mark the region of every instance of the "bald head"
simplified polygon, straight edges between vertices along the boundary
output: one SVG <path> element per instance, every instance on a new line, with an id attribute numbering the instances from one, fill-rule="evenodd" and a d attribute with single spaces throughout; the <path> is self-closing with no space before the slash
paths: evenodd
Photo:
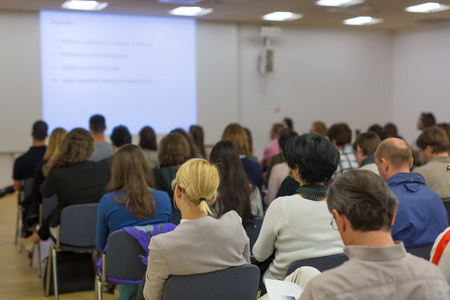
<path id="1" fill-rule="evenodd" d="M 411 166 L 412 160 L 412 151 L 410 147 L 404 140 L 396 138 L 388 138 L 379 144 L 375 154 L 376 162 L 380 172 L 380 167 L 388 167 L 390 176 L 383 176 L 384 171 L 379 173 L 383 177 L 387 177 L 386 179 L 393 175 L 397 173 L 404 172 L 409 172 Z M 387 166 L 383 166 L 384 163 Z"/>

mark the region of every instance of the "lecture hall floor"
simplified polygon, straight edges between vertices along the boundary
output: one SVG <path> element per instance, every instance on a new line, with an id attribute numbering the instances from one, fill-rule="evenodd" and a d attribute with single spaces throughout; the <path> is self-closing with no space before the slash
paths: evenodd
<path id="1" fill-rule="evenodd" d="M 14 243 L 14 236 L 17 208 L 17 198 L 16 194 L 12 194 L 0 199 L 0 294 L 0 299 L 10 300 L 23 299 L 50 300 L 54 298 L 53 296 L 45 297 L 43 289 L 42 278 L 38 277 L 38 270 L 29 266 L 29 260 L 26 252 L 19 253 Z M 87 299 L 91 300 L 95 299 L 95 295 L 94 291 L 83 292 L 67 294 L 60 294 L 60 299 L 63 300 Z M 116 288 L 116 295 L 107 294 L 103 294 L 103 300 L 109 300 L 118 299 L 118 293 Z"/>

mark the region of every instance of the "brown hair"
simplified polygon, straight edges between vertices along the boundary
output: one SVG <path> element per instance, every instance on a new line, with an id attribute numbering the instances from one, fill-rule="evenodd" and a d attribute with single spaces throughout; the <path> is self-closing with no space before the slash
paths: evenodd
<path id="1" fill-rule="evenodd" d="M 328 135 L 327 134 L 327 128 L 324 122 L 320 121 L 315 121 L 313 124 L 314 127 L 317 134 L 324 136 Z"/>
<path id="2" fill-rule="evenodd" d="M 333 124 L 329 129 L 327 133 L 327 135 L 330 140 L 331 141 L 335 140 L 337 146 L 340 147 L 344 146 L 350 143 L 352 138 L 352 133 L 349 127 L 346 123 L 340 123 L 336 124 Z"/>
<path id="3" fill-rule="evenodd" d="M 107 187 L 107 192 L 120 191 L 125 192 L 120 196 L 113 196 L 117 202 L 125 205 L 127 209 L 132 211 L 134 215 L 141 219 L 145 219 L 154 215 L 156 210 L 155 203 L 149 188 L 153 186 L 150 170 L 140 147 L 132 144 L 128 144 L 119 148 L 113 158 L 112 164 L 111 179 Z"/>
<path id="4" fill-rule="evenodd" d="M 201 155 L 205 158 L 206 158 L 206 153 L 204 143 L 204 132 L 202 127 L 198 125 L 192 125 L 191 127 L 190 125 L 189 133 L 191 136 Z"/>
<path id="5" fill-rule="evenodd" d="M 435 125 L 436 123 L 434 115 L 430 112 L 429 113 L 423 112 L 422 114 L 421 112 L 420 118 L 422 122 L 423 127 L 424 129 Z"/>
<path id="6" fill-rule="evenodd" d="M 367 132 L 363 133 L 358 136 L 353 144 L 353 149 L 356 151 L 358 145 L 360 147 L 364 156 L 369 156 L 375 153 L 376 150 L 378 146 L 381 142 L 381 139 L 377 133 L 373 132 Z"/>
<path id="7" fill-rule="evenodd" d="M 67 134 L 66 130 L 62 128 L 56 128 L 52 131 L 46 151 L 44 155 L 44 160 L 48 160 L 59 152 L 60 147 L 63 141 Z"/>
<path id="8" fill-rule="evenodd" d="M 188 143 L 190 151 L 190 155 L 189 158 L 193 158 L 198 156 L 197 155 L 199 154 L 199 151 L 191 135 L 187 133 L 184 129 L 180 128 L 176 128 L 171 131 L 171 133 L 178 133 L 184 137 Z"/>
<path id="9" fill-rule="evenodd" d="M 152 127 L 148 126 L 144 126 L 139 133 L 140 139 L 139 146 L 143 149 L 147 149 L 156 151 L 157 149 L 157 145 L 156 136 L 154 131 Z"/>
<path id="10" fill-rule="evenodd" d="M 416 143 L 419 148 L 424 149 L 428 146 L 432 147 L 433 153 L 441 153 L 446 152 L 450 150 L 450 144 L 449 139 L 446 132 L 443 128 L 437 126 L 433 126 L 425 129 L 419 136 Z"/>
<path id="11" fill-rule="evenodd" d="M 220 140 L 228 140 L 232 142 L 237 148 L 240 154 L 246 155 L 251 154 L 250 149 L 248 138 L 244 128 L 240 125 L 236 123 L 230 123 L 225 129 L 222 135 L 222 139 Z"/>
<path id="12" fill-rule="evenodd" d="M 394 168 L 399 168 L 407 165 L 408 166 L 410 165 L 412 156 L 412 151 L 410 146 L 404 141 L 400 139 L 396 138 L 388 138 L 383 141 L 379 144 L 375 154 L 376 158 L 379 160 L 382 158 L 384 158 L 390 162 Z"/>
<path id="13" fill-rule="evenodd" d="M 84 161 L 88 159 L 91 155 L 94 149 L 94 140 L 92 136 L 89 132 L 82 128 L 75 128 L 69 132 L 63 141 L 59 152 L 56 156 L 52 157 L 48 162 L 43 168 L 43 172 L 44 176 L 48 176 L 49 172 L 54 168 L 65 167 L 73 165 Z"/>
<path id="14" fill-rule="evenodd" d="M 174 166 L 183 164 L 186 160 L 190 158 L 190 148 L 188 142 L 180 133 L 174 132 L 168 135 L 161 140 L 159 147 L 159 153 L 158 157 L 161 165 L 168 166 Z"/>

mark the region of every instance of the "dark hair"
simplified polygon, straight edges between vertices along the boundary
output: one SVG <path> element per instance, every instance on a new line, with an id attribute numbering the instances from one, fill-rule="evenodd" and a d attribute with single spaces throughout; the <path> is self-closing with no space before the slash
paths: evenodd
<path id="1" fill-rule="evenodd" d="M 375 155 L 378 162 L 382 158 L 384 158 L 390 162 L 394 168 L 399 168 L 405 166 L 409 166 L 412 156 L 412 151 L 410 146 L 404 141 L 400 139 L 396 138 L 390 138 L 383 140 L 378 146 Z"/>
<path id="2" fill-rule="evenodd" d="M 181 134 L 177 132 L 173 132 L 163 138 L 160 143 L 159 148 L 159 153 L 158 155 L 161 165 L 166 166 L 175 166 L 183 164 L 187 160 L 191 158 L 189 145 L 187 141 Z"/>
<path id="3" fill-rule="evenodd" d="M 201 155 L 205 158 L 206 158 L 206 153 L 204 143 L 204 134 L 203 129 L 201 126 L 197 125 L 192 125 L 191 127 L 190 125 L 189 133 L 191 136 Z"/>
<path id="4" fill-rule="evenodd" d="M 115 127 L 114 128 L 110 137 L 112 142 L 116 147 L 120 147 L 126 144 L 131 144 L 132 139 L 129 131 L 127 127 L 123 125 L 119 125 Z"/>
<path id="5" fill-rule="evenodd" d="M 397 128 L 395 124 L 393 123 L 387 123 L 384 127 L 383 129 L 385 138 L 395 137 L 399 137 L 398 134 Z"/>
<path id="6" fill-rule="evenodd" d="M 433 153 L 441 153 L 446 152 L 450 150 L 450 144 L 449 139 L 446 132 L 443 128 L 437 126 L 433 126 L 425 129 L 419 136 L 416 143 L 419 148 L 424 149 L 428 146 L 432 147 Z"/>
<path id="7" fill-rule="evenodd" d="M 155 202 L 149 188 L 153 186 L 150 170 L 144 156 L 142 151 L 139 146 L 129 144 L 123 146 L 114 154 L 112 163 L 111 178 L 107 188 L 107 192 L 120 191 L 126 192 L 114 197 L 117 202 L 125 205 L 127 209 L 131 211 L 135 216 L 141 219 L 146 219 L 154 215 L 156 211 Z"/>
<path id="8" fill-rule="evenodd" d="M 431 112 L 427 113 L 423 112 L 420 117 L 420 118 L 422 122 L 422 126 L 423 124 L 424 129 L 435 125 L 436 123 L 435 117 L 434 116 Z"/>
<path id="9" fill-rule="evenodd" d="M 343 173 L 335 179 L 329 188 L 327 202 L 328 208 L 331 213 L 334 208 L 339 213 L 345 215 L 350 222 L 353 229 L 364 232 L 368 231 L 385 230 L 390 230 L 392 221 L 398 205 L 398 201 L 390 188 L 385 181 L 381 177 L 370 171 L 364 170 L 350 170 Z"/>
<path id="10" fill-rule="evenodd" d="M 329 129 L 327 133 L 327 135 L 330 140 L 331 141 L 335 140 L 336 144 L 336 146 L 341 147 L 346 145 L 350 143 L 352 138 L 352 133 L 349 127 L 346 123 L 339 123 L 337 124 L 333 124 Z"/>
<path id="11" fill-rule="evenodd" d="M 105 120 L 104 116 L 100 115 L 101 114 L 97 114 L 90 117 L 89 123 L 90 129 L 95 133 L 99 133 L 103 132 L 106 128 Z"/>
<path id="12" fill-rule="evenodd" d="M 450 123 L 440 123 L 436 125 L 438 126 L 445 130 L 446 133 L 450 141 Z"/>
<path id="13" fill-rule="evenodd" d="M 287 127 L 287 129 L 289 129 L 293 130 L 293 120 L 291 118 L 287 117 L 286 116 L 283 120 Z"/>
<path id="14" fill-rule="evenodd" d="M 251 211 L 250 195 L 256 188 L 247 177 L 243 168 L 236 146 L 230 141 L 225 140 L 217 143 L 212 149 L 210 157 L 210 162 L 216 164 L 219 170 L 220 177 L 219 196 L 214 205 L 219 217 L 231 210 L 235 210 L 241 217 L 244 226 L 250 218 L 253 218 Z"/>
<path id="15" fill-rule="evenodd" d="M 45 140 L 48 135 L 47 133 L 48 129 L 48 127 L 47 123 L 41 120 L 37 120 L 33 125 L 32 130 L 32 137 L 36 140 L 41 141 Z"/>
<path id="16" fill-rule="evenodd" d="M 363 133 L 358 136 L 353 144 L 353 149 L 356 151 L 358 145 L 361 148 L 363 156 L 369 156 L 375 153 L 376 150 L 378 146 L 381 142 L 381 137 L 380 139 L 379 135 L 374 132 L 365 132 L 367 133 Z"/>
<path id="17" fill-rule="evenodd" d="M 378 124 L 374 124 L 370 126 L 367 131 L 369 132 L 373 132 L 377 134 L 380 138 L 381 140 L 385 139 L 385 134 L 382 126 Z"/>
<path id="18" fill-rule="evenodd" d="M 190 157 L 188 158 L 193 158 L 198 157 L 199 151 L 191 135 L 188 134 L 184 129 L 180 128 L 176 128 L 171 131 L 171 133 L 178 133 L 182 135 L 186 140 L 188 143 L 190 151 Z"/>
<path id="19" fill-rule="evenodd" d="M 156 136 L 154 131 L 153 128 L 149 126 L 144 126 L 139 133 L 140 139 L 139 146 L 143 149 L 153 150 L 156 151 L 157 149 L 157 145 Z"/>
<path id="20" fill-rule="evenodd" d="M 340 160 L 340 156 L 339 152 L 329 140 L 322 136 L 316 134 L 308 133 L 290 139 L 285 146 L 285 154 L 288 165 L 292 170 L 298 169 L 302 180 L 309 184 L 314 184 L 328 182 L 336 170 Z"/>
<path id="21" fill-rule="evenodd" d="M 294 137 L 298 136 L 297 132 L 291 129 L 284 129 L 279 133 L 278 142 L 279 146 L 285 156 L 284 148 L 288 140 L 289 140 Z"/>

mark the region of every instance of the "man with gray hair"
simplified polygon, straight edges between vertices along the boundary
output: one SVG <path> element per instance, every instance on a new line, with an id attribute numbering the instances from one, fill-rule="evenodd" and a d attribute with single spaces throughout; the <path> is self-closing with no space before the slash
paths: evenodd
<path id="1" fill-rule="evenodd" d="M 394 222 L 398 201 L 384 180 L 372 172 L 364 170 L 354 170 L 345 172 L 336 179 L 329 188 L 327 203 L 329 211 L 333 214 L 331 227 L 338 229 L 345 246 L 344 251 L 350 260 L 339 267 L 324 272 L 311 280 L 307 285 L 301 296 L 300 300 L 311 299 L 338 299 L 342 300 L 353 299 L 377 300 L 382 299 L 410 300 L 421 299 L 449 299 L 450 295 L 449 287 L 440 270 L 431 263 L 407 253 L 402 242 L 394 242 L 391 233 L 391 227 Z"/>

